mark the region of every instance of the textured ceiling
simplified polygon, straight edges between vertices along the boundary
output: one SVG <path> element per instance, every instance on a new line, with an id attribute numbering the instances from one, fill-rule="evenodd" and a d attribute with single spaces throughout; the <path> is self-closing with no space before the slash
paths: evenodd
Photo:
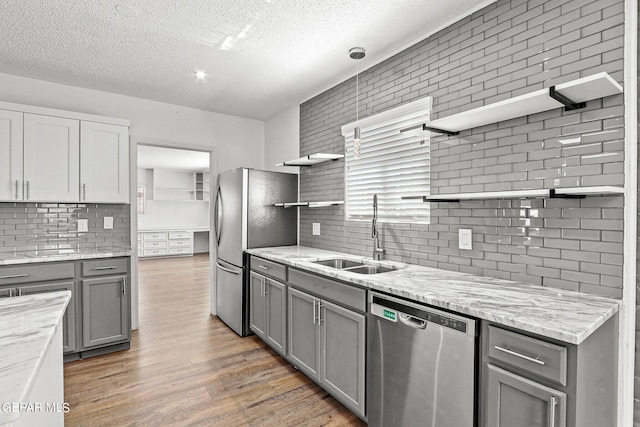
<path id="1" fill-rule="evenodd" d="M 361 69 L 371 66 L 428 34 L 495 0 L 236 0 L 1 0 L 0 5 L 0 72 L 5 73 L 187 106 L 210 111 L 264 120 L 325 90 L 355 74 L 355 63 L 348 55 L 349 48 L 359 45 L 367 49 L 367 55 L 359 64 Z M 133 7 L 138 15 L 129 18 L 116 12 L 118 4 Z M 207 77 L 203 80 L 195 79 L 195 70 L 206 71 Z"/>

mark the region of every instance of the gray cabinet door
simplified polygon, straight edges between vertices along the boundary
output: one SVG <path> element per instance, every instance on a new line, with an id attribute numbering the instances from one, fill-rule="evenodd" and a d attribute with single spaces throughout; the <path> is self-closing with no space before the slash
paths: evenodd
<path id="1" fill-rule="evenodd" d="M 71 291 L 71 298 L 66 309 L 62 322 L 63 328 L 63 352 L 66 353 L 77 351 L 76 338 L 76 310 L 74 294 L 74 281 L 70 282 L 65 282 L 34 285 L 25 285 L 17 288 L 17 294 L 21 296 L 24 295 L 63 291 L 67 290 Z"/>
<path id="2" fill-rule="evenodd" d="M 289 288 L 288 299 L 288 338 L 289 356 L 292 363 L 309 376 L 313 378 L 318 378 L 319 358 L 319 328 L 317 328 L 317 306 L 319 300 L 310 295 L 293 288 Z"/>
<path id="3" fill-rule="evenodd" d="M 274 280 L 266 279 L 265 284 L 266 301 L 265 301 L 267 320 L 266 338 L 268 343 L 277 351 L 282 355 L 286 355 L 286 285 Z"/>
<path id="4" fill-rule="evenodd" d="M 365 360 L 366 356 L 365 341 L 365 316 L 329 302 L 322 299 L 320 312 L 321 342 L 321 349 L 320 382 L 335 396 L 357 413 L 364 416 L 365 410 Z"/>
<path id="5" fill-rule="evenodd" d="M 262 276 L 254 272 L 250 272 L 249 291 L 250 321 L 250 329 L 257 335 L 264 339 L 265 339 L 266 324 L 265 301 L 265 278 Z"/>
<path id="6" fill-rule="evenodd" d="M 126 276 L 109 276 L 109 277 L 81 280 L 82 300 L 82 341 L 83 349 L 128 340 L 130 332 L 130 315 L 127 295 L 128 291 L 126 280 Z"/>
<path id="7" fill-rule="evenodd" d="M 488 388 L 486 425 L 494 427 L 566 427 L 566 394 L 492 365 L 488 363 Z"/>

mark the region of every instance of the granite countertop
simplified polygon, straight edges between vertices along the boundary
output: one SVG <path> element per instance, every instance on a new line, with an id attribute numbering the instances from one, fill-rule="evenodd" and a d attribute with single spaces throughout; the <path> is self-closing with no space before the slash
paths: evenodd
<path id="1" fill-rule="evenodd" d="M 52 343 L 57 327 L 60 323 L 71 297 L 71 291 L 56 292 L 37 294 L 11 298 L 0 299 L 0 367 L 0 372 L 2 376 L 2 387 L 0 387 L 0 402 L 9 403 L 15 403 L 26 402 L 40 370 L 44 359 Z M 0 425 L 14 421 L 21 413 L 0 411 Z"/>
<path id="2" fill-rule="evenodd" d="M 299 246 L 285 246 L 246 250 L 251 254 L 374 290 L 380 291 L 450 310 L 573 344 L 580 344 L 619 310 L 622 301 L 616 299 L 487 277 L 432 268 L 387 261 L 375 261 L 366 258 L 330 251 Z M 312 263 L 317 260 L 330 259 L 335 257 L 362 260 L 369 264 L 390 265 L 398 267 L 395 271 L 371 275 L 364 275 L 336 269 Z"/>
<path id="3" fill-rule="evenodd" d="M 131 256 L 132 252 L 130 247 L 100 247 L 102 248 L 84 249 L 75 250 L 68 249 L 33 251 L 16 252 L 4 253 L 0 252 L 0 266 L 7 265 L 61 261 L 69 261 L 81 259 L 92 259 Z"/>

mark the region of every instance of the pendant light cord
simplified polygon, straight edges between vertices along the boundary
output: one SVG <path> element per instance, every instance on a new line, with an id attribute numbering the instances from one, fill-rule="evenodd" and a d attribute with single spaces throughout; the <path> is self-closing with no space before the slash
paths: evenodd
<path id="1" fill-rule="evenodd" d="M 359 59 L 357 59 L 356 62 L 357 67 L 356 82 L 356 126 L 360 125 L 359 124 Z"/>

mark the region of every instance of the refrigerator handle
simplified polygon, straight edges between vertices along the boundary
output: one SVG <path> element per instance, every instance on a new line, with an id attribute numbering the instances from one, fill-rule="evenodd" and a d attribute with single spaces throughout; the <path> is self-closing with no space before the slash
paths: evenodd
<path id="1" fill-rule="evenodd" d="M 224 267 L 218 263 L 216 263 L 217 267 L 223 271 L 237 275 L 240 275 L 240 272 L 229 269 Z"/>
<path id="2" fill-rule="evenodd" d="M 216 197 L 214 213 L 215 221 L 215 228 L 217 245 L 218 247 L 220 243 L 221 233 L 220 214 L 221 216 L 221 204 L 222 204 L 220 188 L 218 186 Z"/>

